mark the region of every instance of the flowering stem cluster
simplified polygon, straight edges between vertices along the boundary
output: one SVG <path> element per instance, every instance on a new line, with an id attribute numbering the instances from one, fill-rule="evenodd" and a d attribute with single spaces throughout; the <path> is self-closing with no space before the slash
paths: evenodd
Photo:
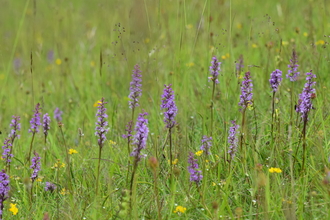
<path id="1" fill-rule="evenodd" d="M 213 81 L 212 93 L 211 102 L 211 108 L 210 106 L 211 111 L 211 115 L 210 130 L 210 135 L 212 136 L 213 129 L 213 125 L 214 109 L 214 103 L 215 85 L 218 84 L 219 84 L 218 76 L 220 71 L 220 66 L 221 62 L 218 62 L 218 59 L 214 56 L 212 59 L 211 63 L 210 70 L 211 77 L 208 77 L 209 81 Z"/>
<path id="2" fill-rule="evenodd" d="M 99 103 L 98 106 L 98 110 L 96 115 L 97 117 L 96 127 L 95 130 L 95 134 L 98 138 L 99 151 L 98 160 L 97 174 L 96 185 L 96 194 L 98 194 L 99 177 L 100 169 L 101 154 L 104 142 L 105 142 L 106 138 L 106 136 L 105 136 L 109 129 L 108 127 L 108 123 L 106 120 L 108 116 L 106 113 L 106 111 L 105 104 L 108 103 L 104 101 L 104 98 L 102 98 Z"/>
<path id="3" fill-rule="evenodd" d="M 9 197 L 8 194 L 10 189 L 9 182 L 9 176 L 10 175 L 6 174 L 5 170 L 2 170 L 0 173 L 0 220 L 4 218 L 3 217 L 4 201 Z"/>
<path id="4" fill-rule="evenodd" d="M 306 82 L 302 92 L 299 96 L 298 104 L 295 111 L 302 115 L 301 116 L 303 123 L 302 137 L 303 141 L 303 156 L 302 167 L 302 171 L 304 171 L 305 160 L 306 156 L 306 130 L 308 119 L 308 114 L 313 107 L 312 102 L 312 100 L 315 94 L 315 89 L 314 87 L 316 83 L 314 80 L 316 77 L 316 75 L 312 73 L 312 71 L 306 73 Z"/>
<path id="5" fill-rule="evenodd" d="M 174 92 L 171 87 L 171 84 L 167 86 L 165 85 L 164 84 L 165 87 L 162 96 L 162 104 L 160 105 L 161 109 L 163 109 L 165 110 L 164 115 L 164 121 L 166 124 L 166 126 L 169 130 L 170 153 L 170 160 L 171 174 L 172 172 L 172 163 L 173 159 L 172 150 L 172 129 L 175 125 L 176 124 L 175 117 L 176 116 L 178 111 L 177 107 L 175 103 L 175 99 Z"/>
<path id="6" fill-rule="evenodd" d="M 27 158 L 27 162 L 29 162 L 31 157 L 32 148 L 35 135 L 35 134 L 39 132 L 39 126 L 41 126 L 41 122 L 40 117 L 41 114 L 40 109 L 41 111 L 40 103 L 37 103 L 34 111 L 34 115 L 31 120 L 30 123 L 31 128 L 30 126 L 29 132 L 33 133 L 32 134 L 32 137 L 30 145 L 29 153 Z"/>
<path id="7" fill-rule="evenodd" d="M 271 132 L 271 137 L 273 137 L 273 129 L 274 123 L 275 105 L 275 93 L 277 92 L 278 88 L 281 83 L 282 79 L 282 71 L 281 71 L 277 69 L 271 73 L 271 76 L 269 81 L 273 92 L 272 101 L 272 115 Z"/>
<path id="8" fill-rule="evenodd" d="M 194 154 L 191 152 L 189 152 L 188 158 L 188 162 L 189 166 L 188 167 L 188 171 L 190 174 L 190 180 L 191 182 L 195 182 L 197 185 L 198 186 L 202 180 L 203 178 L 202 171 L 200 170 L 197 162 L 198 160 L 194 158 Z"/>

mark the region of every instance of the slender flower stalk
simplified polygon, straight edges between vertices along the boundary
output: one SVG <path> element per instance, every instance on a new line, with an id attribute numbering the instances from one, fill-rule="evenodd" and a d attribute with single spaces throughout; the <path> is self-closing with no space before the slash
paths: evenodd
<path id="1" fill-rule="evenodd" d="M 246 149 L 243 149 L 243 138 L 245 134 L 245 123 L 246 109 L 247 107 L 251 107 L 253 103 L 252 98 L 253 100 L 253 92 L 252 94 L 253 86 L 251 77 L 250 72 L 246 72 L 243 80 L 241 86 L 241 91 L 240 100 L 238 104 L 241 107 L 240 110 L 242 112 L 242 116 L 241 129 L 242 129 L 240 141 L 240 148 L 243 153 L 243 161 L 245 164 L 245 170 L 246 168 Z"/>
<path id="2" fill-rule="evenodd" d="M 21 116 L 17 116 L 13 115 L 12 118 L 12 120 L 10 126 L 12 128 L 9 137 L 10 135 L 12 145 L 13 143 L 16 138 L 19 139 L 20 137 L 21 136 L 17 133 L 21 130 L 20 117 Z"/>
<path id="3" fill-rule="evenodd" d="M 142 79 L 142 77 L 140 68 L 138 64 L 137 63 L 134 67 L 133 73 L 132 76 L 132 80 L 130 83 L 130 93 L 128 97 L 132 100 L 129 101 L 129 106 L 132 110 L 134 112 L 135 107 L 138 107 L 139 105 L 138 100 L 139 102 L 139 98 L 142 94 L 142 88 L 141 90 L 142 84 L 141 85 Z"/>
<path id="4" fill-rule="evenodd" d="M 132 139 L 133 135 L 132 134 L 133 121 L 129 121 L 127 125 L 126 126 L 125 132 L 126 130 L 126 132 L 127 133 L 122 135 L 123 138 L 127 139 L 127 148 L 129 155 L 131 151 L 130 146 Z M 126 182 L 128 185 L 129 181 L 128 181 L 129 179 L 129 175 L 130 171 L 131 163 L 130 159 L 128 159 L 128 166 L 126 178 Z"/>
<path id="5" fill-rule="evenodd" d="M 291 83 L 290 94 L 290 104 L 291 102 L 290 111 L 290 125 L 289 129 L 291 130 L 292 125 L 293 121 L 294 102 L 293 92 L 294 88 L 294 83 L 297 79 L 300 72 L 298 72 L 298 66 L 299 68 L 298 61 L 298 56 L 295 50 L 294 48 L 292 51 L 292 56 L 290 60 L 290 64 L 288 66 L 288 74 L 285 76 L 290 79 Z M 291 134 L 290 130 L 289 132 L 289 136 Z M 291 137 L 288 138 L 291 139 Z"/>
<path id="6" fill-rule="evenodd" d="M 104 101 L 104 98 L 102 98 L 99 103 L 98 106 L 98 110 L 96 115 L 97 119 L 95 131 L 95 134 L 98 138 L 99 151 L 98 162 L 97 172 L 96 187 L 96 196 L 98 193 L 99 178 L 100 170 L 100 166 L 101 156 L 103 145 L 106 140 L 106 135 L 109 130 L 107 121 L 108 115 L 107 116 L 106 111 L 105 104 L 108 103 Z"/>
<path id="7" fill-rule="evenodd" d="M 272 101 L 272 115 L 271 132 L 271 137 L 273 137 L 273 129 L 274 123 L 275 105 L 275 93 L 277 92 L 278 88 L 281 83 L 282 79 L 282 71 L 277 69 L 276 70 L 272 72 L 270 78 L 269 82 L 273 92 Z"/>
<path id="8" fill-rule="evenodd" d="M 200 150 L 204 151 L 206 155 L 210 155 L 211 154 L 210 149 L 212 145 L 212 137 L 207 137 L 209 136 L 204 135 L 201 141 L 202 145 L 201 144 Z"/>
<path id="9" fill-rule="evenodd" d="M 57 122 L 61 122 L 62 121 L 62 117 L 63 111 L 62 111 L 57 107 L 54 111 L 54 118 Z"/>
<path id="10" fill-rule="evenodd" d="M 3 218 L 4 202 L 8 197 L 9 199 L 9 195 L 8 195 L 10 188 L 9 184 L 10 180 L 9 179 L 9 175 L 6 174 L 5 170 L 2 170 L 0 173 L 0 220 L 4 219 Z"/>
<path id="11" fill-rule="evenodd" d="M 299 96 L 298 104 L 296 110 L 301 116 L 303 123 L 302 137 L 303 141 L 303 156 L 302 167 L 302 171 L 304 171 L 306 156 L 306 131 L 308 119 L 308 115 L 311 109 L 312 110 L 313 109 L 312 100 L 315 96 L 315 91 L 316 91 L 314 87 L 316 83 L 314 80 L 316 77 L 316 75 L 312 73 L 312 69 L 311 71 L 306 73 L 306 82 L 302 92 Z"/>
<path id="12" fill-rule="evenodd" d="M 130 191 L 130 200 L 131 198 L 130 207 L 130 214 L 132 209 L 132 204 L 133 186 L 135 175 L 138 165 L 138 163 L 141 159 L 146 157 L 146 155 L 145 154 L 141 154 L 141 151 L 146 148 L 146 146 L 149 130 L 148 125 L 148 121 L 149 120 L 144 117 L 148 115 L 147 111 L 139 114 L 136 124 L 134 129 L 135 133 L 133 137 L 133 141 L 132 145 L 135 146 L 135 147 L 129 156 L 134 157 L 132 176 L 131 174 Z"/>
<path id="13" fill-rule="evenodd" d="M 34 152 L 34 156 L 31 161 L 32 163 L 33 164 L 29 167 L 33 170 L 31 177 L 32 183 L 37 179 L 39 171 L 40 171 L 41 167 L 40 168 L 41 162 L 40 163 L 41 157 L 40 159 L 39 155 L 35 150 Z"/>
<path id="14" fill-rule="evenodd" d="M 202 171 L 200 170 L 197 162 L 198 160 L 194 158 L 194 154 L 191 152 L 190 151 L 188 157 L 188 161 L 189 167 L 188 165 L 188 170 L 190 174 L 190 180 L 191 182 L 195 182 L 197 185 L 198 186 L 202 180 L 203 178 Z"/>
<path id="15" fill-rule="evenodd" d="M 292 58 L 290 60 L 290 64 L 288 65 L 289 71 L 288 69 L 288 74 L 285 76 L 290 79 L 291 82 L 296 81 L 298 76 L 301 73 L 299 72 L 298 71 L 298 66 L 299 68 L 298 61 L 298 57 L 296 52 L 293 48 L 292 54 Z"/>
<path id="16" fill-rule="evenodd" d="M 12 144 L 10 138 L 6 138 L 4 142 L 4 145 L 2 147 L 3 151 L 2 158 L 4 160 L 6 169 L 8 171 L 10 166 L 11 160 L 11 159 L 13 156 L 12 152 L 11 154 Z"/>
<path id="17" fill-rule="evenodd" d="M 32 165 L 30 167 L 33 171 L 30 178 L 31 178 L 32 183 L 30 191 L 30 205 L 32 208 L 33 198 L 33 184 L 36 179 L 37 179 L 39 171 L 40 171 L 41 167 L 40 168 L 41 163 L 41 159 L 36 151 L 34 151 L 34 155 L 36 155 L 31 159 Z"/>
<path id="18" fill-rule="evenodd" d="M 213 125 L 214 109 L 214 100 L 215 88 L 216 84 L 219 84 L 218 76 L 220 71 L 220 66 L 221 62 L 218 62 L 218 60 L 215 56 L 213 57 L 212 58 L 211 65 L 209 69 L 210 69 L 210 73 L 211 75 L 212 76 L 208 77 L 209 81 L 213 81 L 212 93 L 211 102 L 211 114 L 210 131 L 210 136 L 212 136 L 213 129 Z"/>
<path id="19" fill-rule="evenodd" d="M 229 130 L 228 135 L 228 141 L 229 147 L 228 154 L 230 155 L 229 162 L 231 163 L 233 160 L 237 151 L 238 143 L 238 138 L 239 130 L 238 132 L 239 127 L 240 126 L 236 124 L 236 120 L 233 120 L 231 121 L 232 125 Z"/>
<path id="20" fill-rule="evenodd" d="M 163 109 L 165 110 L 164 115 L 164 121 L 166 124 L 166 126 L 169 130 L 170 154 L 170 158 L 171 164 L 170 162 L 171 174 L 172 172 L 172 163 L 173 159 L 172 150 L 172 128 L 176 125 L 175 116 L 176 116 L 178 111 L 177 107 L 175 103 L 175 97 L 174 92 L 171 87 L 171 84 L 167 86 L 165 85 L 164 84 L 165 87 L 162 96 L 162 104 L 160 105 L 161 109 Z"/>
<path id="21" fill-rule="evenodd" d="M 236 77 L 237 77 L 239 76 L 241 72 L 244 67 L 243 61 L 244 62 L 242 53 L 239 57 L 238 61 L 236 63 Z"/>
<path id="22" fill-rule="evenodd" d="M 35 134 L 39 132 L 39 128 L 41 125 L 40 117 L 41 113 L 40 112 L 41 108 L 40 107 L 40 103 L 37 103 L 34 111 L 34 115 L 30 121 L 30 126 L 31 126 L 29 130 L 32 134 L 32 138 L 31 140 L 29 152 L 27 159 L 27 161 L 30 161 L 32 149 L 33 143 L 35 136 Z"/>
<path id="23" fill-rule="evenodd" d="M 45 144 L 47 139 L 48 133 L 48 132 L 50 129 L 50 121 L 51 123 L 50 116 L 47 114 L 49 113 L 47 113 L 43 115 L 43 131 L 45 138 Z"/>

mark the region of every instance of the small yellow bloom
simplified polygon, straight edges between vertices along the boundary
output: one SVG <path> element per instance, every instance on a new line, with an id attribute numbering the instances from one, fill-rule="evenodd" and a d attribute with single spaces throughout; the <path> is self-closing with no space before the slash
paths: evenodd
<path id="1" fill-rule="evenodd" d="M 62 188 L 61 192 L 59 193 L 62 195 L 66 195 L 71 193 L 65 188 Z"/>
<path id="2" fill-rule="evenodd" d="M 42 182 L 43 178 L 39 177 L 35 180 L 38 182 Z"/>
<path id="3" fill-rule="evenodd" d="M 241 23 L 237 23 L 236 27 L 238 28 L 236 29 L 242 29 L 242 24 Z"/>
<path id="4" fill-rule="evenodd" d="M 323 40 L 319 40 L 314 44 L 319 45 L 324 45 L 325 43 L 325 41 Z"/>
<path id="5" fill-rule="evenodd" d="M 109 144 L 112 145 L 116 145 L 116 142 L 115 142 L 111 140 L 109 140 Z"/>
<path id="6" fill-rule="evenodd" d="M 16 215 L 18 212 L 18 208 L 16 206 L 17 204 L 10 203 L 10 207 L 9 211 L 12 212 L 13 215 Z"/>
<path id="7" fill-rule="evenodd" d="M 176 165 L 178 163 L 178 159 L 176 159 L 172 161 L 172 165 Z M 170 160 L 168 160 L 168 163 L 170 163 Z"/>
<path id="8" fill-rule="evenodd" d="M 203 154 L 203 150 L 199 150 L 201 151 L 198 151 L 194 154 L 197 156 L 201 156 Z"/>
<path id="9" fill-rule="evenodd" d="M 97 107 L 103 102 L 99 101 L 96 101 L 93 105 L 93 107 Z"/>
<path id="10" fill-rule="evenodd" d="M 305 32 L 304 31 L 303 36 L 307 37 L 309 35 L 307 34 L 309 33 Z"/>
<path id="11" fill-rule="evenodd" d="M 225 53 L 227 54 L 221 56 L 222 59 L 224 60 L 229 58 L 230 57 L 229 53 Z"/>
<path id="12" fill-rule="evenodd" d="M 53 165 L 55 166 L 51 167 L 52 169 L 57 168 L 55 169 L 60 168 L 64 168 L 65 166 L 65 164 L 60 162 L 60 160 L 56 160 L 58 161 Z"/>
<path id="13" fill-rule="evenodd" d="M 74 149 L 69 149 L 68 154 L 74 154 L 78 153 L 78 151 Z"/>
<path id="14" fill-rule="evenodd" d="M 91 67 L 95 67 L 96 64 L 95 61 L 91 61 L 90 64 Z"/>
<path id="15" fill-rule="evenodd" d="M 186 29 L 192 29 L 193 27 L 193 25 L 192 24 L 188 24 L 187 26 L 186 24 Z"/>
<path id="16" fill-rule="evenodd" d="M 149 37 L 148 39 L 147 37 L 144 41 L 145 43 L 149 43 L 150 41 Z"/>
<path id="17" fill-rule="evenodd" d="M 269 172 L 272 173 L 280 173 L 283 171 L 279 168 L 275 168 L 271 167 L 270 169 L 269 167 Z"/>
<path id="18" fill-rule="evenodd" d="M 55 62 L 57 65 L 61 65 L 62 62 L 61 59 L 57 58 Z"/>
<path id="19" fill-rule="evenodd" d="M 252 48 L 258 48 L 257 44 L 253 43 L 252 46 Z"/>
<path id="20" fill-rule="evenodd" d="M 212 182 L 212 186 L 216 186 L 216 183 L 214 182 Z"/>
<path id="21" fill-rule="evenodd" d="M 181 206 L 177 206 L 174 212 L 175 213 L 185 213 L 186 209 L 185 207 Z"/>
<path id="22" fill-rule="evenodd" d="M 193 67 L 195 64 L 192 62 L 188 63 L 185 65 L 188 67 Z"/>
<path id="23" fill-rule="evenodd" d="M 282 41 L 282 45 L 285 46 L 286 46 L 290 43 L 287 41 Z"/>

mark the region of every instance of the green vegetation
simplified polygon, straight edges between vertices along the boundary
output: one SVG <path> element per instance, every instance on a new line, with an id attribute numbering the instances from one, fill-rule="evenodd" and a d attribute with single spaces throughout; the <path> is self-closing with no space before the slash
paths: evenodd
<path id="1" fill-rule="evenodd" d="M 10 191 L 3 208 L 3 219 L 255 219 L 330 219 L 330 152 L 328 136 L 330 128 L 329 73 L 330 2 L 318 0 L 299 1 L 191 0 L 127 0 L 67 1 L 5 0 L 0 2 L 0 118 L 1 140 L 4 146 L 8 137 L 13 138 L 10 125 L 13 115 L 20 116 L 21 129 L 13 143 L 12 152 L 14 156 L 9 164 L 2 159 L 3 168 L 10 177 Z M 146 146 L 141 153 L 148 155 L 143 159 L 129 156 L 135 146 L 122 137 L 129 122 L 133 119 L 133 129 L 141 112 L 147 112 L 149 133 Z M 316 94 L 312 96 L 313 106 L 306 121 L 295 110 L 306 81 L 306 73 L 311 71 L 316 75 Z M 175 126 L 167 127 L 163 120 L 165 110 L 160 108 L 164 86 L 171 83 L 178 111 Z M 129 107 L 130 84 L 135 64 L 140 66 L 142 78 L 142 95 L 133 111 Z M 50 129 L 46 137 L 41 126 L 39 133 L 28 132 L 36 104 L 40 103 L 42 117 L 47 112 L 51 117 Z M 95 131 L 96 115 L 103 97 L 109 131 L 103 144 L 99 144 Z M 253 85 L 253 101 L 240 112 L 241 83 L 249 70 Z M 238 123 L 238 147 L 235 157 L 230 160 L 228 138 L 232 119 Z M 292 83 L 286 76 L 294 49 L 297 53 L 300 76 Z M 188 157 L 191 151 L 203 176 L 201 181 L 190 181 Z M 220 61 L 219 85 L 209 80 L 211 61 L 214 56 Z M 270 74 L 276 69 L 281 70 L 283 79 L 276 93 L 270 88 Z M 41 158 L 41 168 L 37 178 L 31 178 L 33 171 L 30 167 L 35 151 Z M 211 155 L 200 151 L 203 135 L 212 136 Z M 63 112 L 61 120 L 54 120 L 54 111 L 57 107 Z M 54 184 L 52 189 L 45 190 L 46 182 Z M 235 68 L 241 59 L 244 66 L 239 69 Z"/>

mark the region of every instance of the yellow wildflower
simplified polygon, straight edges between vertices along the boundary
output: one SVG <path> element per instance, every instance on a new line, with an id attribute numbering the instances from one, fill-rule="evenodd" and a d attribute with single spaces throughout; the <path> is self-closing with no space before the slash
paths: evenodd
<path id="1" fill-rule="evenodd" d="M 57 58 L 55 62 L 57 65 L 61 65 L 62 62 L 61 59 Z"/>
<path id="2" fill-rule="evenodd" d="M 216 186 L 216 183 L 214 182 L 212 182 L 212 186 Z"/>
<path id="3" fill-rule="evenodd" d="M 229 53 L 225 53 L 227 54 L 221 56 L 222 59 L 224 60 L 229 58 L 230 57 Z"/>
<path id="4" fill-rule="evenodd" d="M 269 172 L 272 173 L 280 173 L 283 171 L 279 168 L 275 168 L 271 167 L 270 169 L 269 167 Z"/>
<path id="5" fill-rule="evenodd" d="M 16 215 L 18 212 L 18 208 L 16 206 L 17 204 L 10 203 L 10 207 L 9 211 L 12 212 L 13 215 Z"/>
<path id="6" fill-rule="evenodd" d="M 324 45 L 325 43 L 325 41 L 323 40 L 319 40 L 314 44 L 319 45 Z"/>
<path id="7" fill-rule="evenodd" d="M 109 140 L 109 144 L 111 145 L 115 145 L 117 143 L 111 140 Z"/>
<path id="8" fill-rule="evenodd" d="M 74 149 L 69 149 L 68 154 L 74 154 L 78 153 L 78 151 Z"/>
<path id="9" fill-rule="evenodd" d="M 172 165 L 176 165 L 178 163 L 178 159 L 176 159 L 172 161 Z M 168 163 L 170 163 L 170 160 L 168 160 Z"/>
<path id="10" fill-rule="evenodd" d="M 258 47 L 257 44 L 253 43 L 252 46 L 252 48 L 257 48 Z"/>
<path id="11" fill-rule="evenodd" d="M 60 193 L 61 195 L 65 195 L 70 194 L 69 192 L 66 188 L 62 188 L 62 189 Z"/>
<path id="12" fill-rule="evenodd" d="M 188 63 L 185 65 L 188 67 L 193 67 L 195 64 L 192 62 Z"/>
<path id="13" fill-rule="evenodd" d="M 93 107 L 98 107 L 101 103 L 101 101 L 96 101 L 93 105 Z"/>
<path id="14" fill-rule="evenodd" d="M 185 207 L 181 206 L 177 206 L 174 212 L 175 213 L 185 213 L 186 209 Z"/>
<path id="15" fill-rule="evenodd" d="M 309 33 L 305 32 L 304 31 L 303 36 L 307 37 L 309 35 L 307 34 Z"/>
<path id="16" fill-rule="evenodd" d="M 58 161 L 53 165 L 55 166 L 51 167 L 52 169 L 57 168 L 55 169 L 60 168 L 64 168 L 65 166 L 65 164 L 60 162 L 60 160 L 56 160 Z"/>
<path id="17" fill-rule="evenodd" d="M 192 29 L 193 27 L 193 25 L 192 24 L 188 24 L 187 26 L 186 24 L 186 29 Z"/>
<path id="18" fill-rule="evenodd" d="M 286 46 L 290 43 L 287 41 L 282 41 L 282 45 L 285 46 Z"/>
<path id="19" fill-rule="evenodd" d="M 148 39 L 147 37 L 144 41 L 145 43 L 149 43 L 150 41 L 149 37 Z"/>
<path id="20" fill-rule="evenodd" d="M 236 29 L 242 29 L 242 24 L 241 23 L 237 23 L 236 27 L 238 28 Z"/>
<path id="21" fill-rule="evenodd" d="M 90 64 L 91 67 L 95 67 L 96 64 L 95 61 L 91 61 Z"/>
<path id="22" fill-rule="evenodd" d="M 198 151 L 194 154 L 197 156 L 201 156 L 203 154 L 203 150 L 199 150 L 201 151 Z"/>

